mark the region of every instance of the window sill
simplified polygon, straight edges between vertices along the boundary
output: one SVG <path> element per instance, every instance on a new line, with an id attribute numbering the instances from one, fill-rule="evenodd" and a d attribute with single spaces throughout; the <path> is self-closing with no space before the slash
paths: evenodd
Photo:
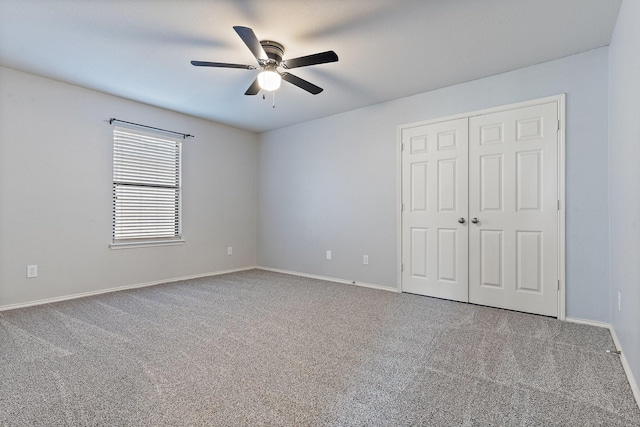
<path id="1" fill-rule="evenodd" d="M 121 249 L 140 248 L 144 247 L 165 246 L 181 245 L 181 244 L 185 243 L 185 240 L 182 239 L 178 240 L 164 240 L 141 242 L 112 243 L 108 245 L 110 249 Z"/>

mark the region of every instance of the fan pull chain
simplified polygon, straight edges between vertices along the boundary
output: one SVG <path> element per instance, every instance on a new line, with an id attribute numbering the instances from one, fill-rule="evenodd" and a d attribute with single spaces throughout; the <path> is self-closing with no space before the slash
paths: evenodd
<path id="1" fill-rule="evenodd" d="M 271 91 L 272 97 L 272 108 L 275 108 L 275 90 L 273 91 Z M 263 100 L 267 99 L 266 98 L 266 96 L 264 92 L 263 93 Z"/>

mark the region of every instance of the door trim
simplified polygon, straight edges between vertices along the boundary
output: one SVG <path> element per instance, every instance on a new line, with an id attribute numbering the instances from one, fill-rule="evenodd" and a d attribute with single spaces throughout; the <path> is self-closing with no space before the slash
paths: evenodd
<path id="1" fill-rule="evenodd" d="M 565 229 L 565 153 L 565 101 L 566 95 L 563 93 L 558 95 L 504 105 L 443 117 L 399 125 L 397 129 L 397 224 L 397 289 L 402 293 L 402 202 L 402 133 L 405 129 L 463 118 L 470 118 L 476 116 L 543 104 L 556 102 L 558 106 L 558 119 L 559 123 L 558 142 L 558 198 L 559 202 L 558 219 L 558 320 L 566 320 L 566 312 Z"/>

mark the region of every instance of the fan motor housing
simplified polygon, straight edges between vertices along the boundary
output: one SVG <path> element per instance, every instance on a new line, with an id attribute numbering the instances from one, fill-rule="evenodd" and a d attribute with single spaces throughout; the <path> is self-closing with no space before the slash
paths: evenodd
<path id="1" fill-rule="evenodd" d="M 261 40 L 260 43 L 270 60 L 275 61 L 276 64 L 280 64 L 284 55 L 284 46 L 277 42 L 269 40 Z"/>

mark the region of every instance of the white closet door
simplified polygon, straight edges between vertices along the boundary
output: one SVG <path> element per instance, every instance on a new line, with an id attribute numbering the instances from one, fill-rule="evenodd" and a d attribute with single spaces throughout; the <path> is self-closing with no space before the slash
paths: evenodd
<path id="1" fill-rule="evenodd" d="M 468 233 L 466 220 L 468 211 L 468 118 L 456 120 L 404 129 L 402 133 L 402 191 L 403 195 L 402 244 L 403 264 L 402 291 L 468 302 Z"/>
<path id="2" fill-rule="evenodd" d="M 556 102 L 474 117 L 469 120 L 469 299 L 473 303 L 557 317 L 558 299 L 558 108 Z"/>

